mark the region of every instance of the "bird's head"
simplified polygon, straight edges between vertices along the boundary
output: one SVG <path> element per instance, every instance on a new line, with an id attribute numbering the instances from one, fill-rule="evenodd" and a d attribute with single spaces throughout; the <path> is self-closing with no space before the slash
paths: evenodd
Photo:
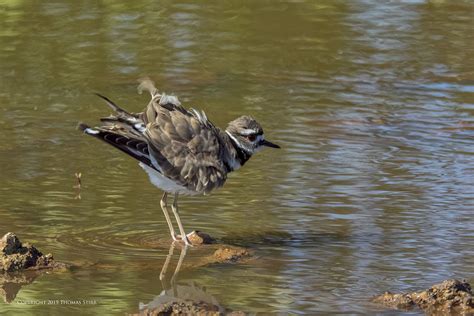
<path id="1" fill-rule="evenodd" d="M 231 138 L 236 146 L 245 151 L 249 156 L 254 153 L 259 151 L 265 147 L 280 148 L 280 146 L 265 140 L 263 130 L 260 124 L 253 118 L 249 116 L 242 116 L 230 122 L 227 127 L 226 132 Z"/>

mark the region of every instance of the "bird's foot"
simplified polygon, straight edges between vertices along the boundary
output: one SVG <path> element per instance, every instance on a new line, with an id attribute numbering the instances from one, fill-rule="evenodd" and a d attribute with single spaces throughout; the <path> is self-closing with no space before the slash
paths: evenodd
<path id="1" fill-rule="evenodd" d="M 184 242 L 186 246 L 191 246 L 192 248 L 193 244 L 190 241 L 187 235 L 184 236 L 184 238 L 180 235 L 174 235 L 174 240 L 182 241 Z"/>

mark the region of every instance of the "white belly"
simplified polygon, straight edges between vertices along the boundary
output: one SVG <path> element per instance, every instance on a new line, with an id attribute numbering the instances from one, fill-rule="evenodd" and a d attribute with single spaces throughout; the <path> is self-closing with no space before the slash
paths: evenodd
<path id="1" fill-rule="evenodd" d="M 170 193 L 177 193 L 185 195 L 196 195 L 200 193 L 193 191 L 187 189 L 186 187 L 182 186 L 167 178 L 160 173 L 148 166 L 142 163 L 139 163 L 140 167 L 142 167 L 147 173 L 152 184 L 164 191 Z"/>

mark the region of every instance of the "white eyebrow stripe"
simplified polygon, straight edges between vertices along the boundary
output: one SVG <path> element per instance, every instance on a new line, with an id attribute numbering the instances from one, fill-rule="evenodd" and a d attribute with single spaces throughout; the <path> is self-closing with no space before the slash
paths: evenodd
<path id="1" fill-rule="evenodd" d="M 258 134 L 258 131 L 251 129 L 243 129 L 240 133 L 240 134 L 245 136 L 248 135 L 254 134 Z"/>
<path id="2" fill-rule="evenodd" d="M 239 141 L 239 140 L 234 137 L 230 132 L 226 131 L 225 131 L 232 140 L 236 143 L 238 147 L 248 153 L 249 153 L 249 150 L 242 145 Z"/>

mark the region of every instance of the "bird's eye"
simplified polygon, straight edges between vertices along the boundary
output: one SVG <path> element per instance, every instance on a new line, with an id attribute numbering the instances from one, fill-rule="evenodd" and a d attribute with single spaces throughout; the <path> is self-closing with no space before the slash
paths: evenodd
<path id="1" fill-rule="evenodd" d="M 252 142 L 255 141 L 256 137 L 256 135 L 249 135 L 248 134 L 247 139 Z"/>

